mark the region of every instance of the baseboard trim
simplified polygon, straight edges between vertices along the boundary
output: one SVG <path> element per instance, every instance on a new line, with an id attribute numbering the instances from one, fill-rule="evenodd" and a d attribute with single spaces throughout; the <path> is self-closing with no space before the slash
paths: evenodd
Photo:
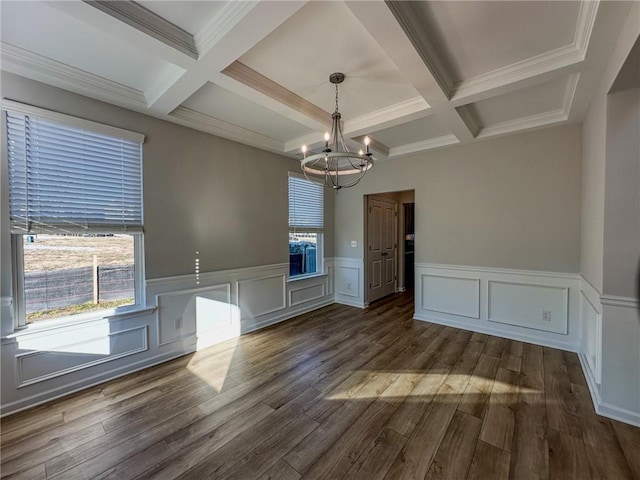
<path id="1" fill-rule="evenodd" d="M 121 367 L 72 383 L 71 390 L 67 390 L 69 385 L 62 386 L 3 405 L 1 409 L 0 418 L 56 400 L 110 381 L 139 371 L 195 352 L 195 347 L 179 351 L 175 351 L 158 355 Z M 130 365 L 134 365 L 133 369 Z"/>
<path id="2" fill-rule="evenodd" d="M 255 324 L 240 333 L 242 335 L 259 330 L 293 318 L 297 316 L 305 314 L 330 305 L 335 303 L 333 298 L 330 297 L 323 300 L 301 308 L 291 310 L 285 313 L 268 319 Z"/>
<path id="3" fill-rule="evenodd" d="M 591 396 L 595 411 L 599 415 L 638 427 L 640 427 L 640 412 L 635 412 L 612 405 L 602 401 L 599 389 L 596 383 L 588 364 L 586 356 L 582 351 L 578 351 L 578 356 Z"/>
<path id="4" fill-rule="evenodd" d="M 355 300 L 347 299 L 343 297 L 339 297 L 336 295 L 335 301 L 334 303 L 350 306 L 363 309 L 367 306 L 362 302 Z"/>
<path id="5" fill-rule="evenodd" d="M 577 352 L 577 345 L 566 342 L 561 342 L 533 336 L 529 335 L 518 334 L 511 332 L 506 332 L 501 329 L 488 327 L 480 325 L 470 325 L 470 324 L 447 319 L 437 318 L 415 312 L 413 319 L 452 327 L 464 330 L 471 331 L 524 342 L 547 347 L 555 348 L 566 351 Z"/>

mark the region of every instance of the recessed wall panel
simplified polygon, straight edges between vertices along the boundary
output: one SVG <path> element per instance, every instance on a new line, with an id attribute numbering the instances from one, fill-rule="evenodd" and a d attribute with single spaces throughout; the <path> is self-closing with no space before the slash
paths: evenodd
<path id="1" fill-rule="evenodd" d="M 568 313 L 568 298 L 569 288 L 526 284 L 511 282 L 488 281 L 488 321 L 498 322 L 557 333 L 567 333 Z"/>
<path id="2" fill-rule="evenodd" d="M 474 318 L 480 318 L 480 280 L 472 278 L 453 277 L 424 274 L 421 277 L 421 308 L 425 310 Z"/>

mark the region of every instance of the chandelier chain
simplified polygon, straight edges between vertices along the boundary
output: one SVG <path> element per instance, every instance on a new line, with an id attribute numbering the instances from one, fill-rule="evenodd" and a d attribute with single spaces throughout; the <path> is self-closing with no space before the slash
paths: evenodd
<path id="1" fill-rule="evenodd" d="M 335 99 L 335 113 L 338 113 L 339 109 L 338 104 L 338 84 L 336 84 L 335 87 L 336 92 Z"/>

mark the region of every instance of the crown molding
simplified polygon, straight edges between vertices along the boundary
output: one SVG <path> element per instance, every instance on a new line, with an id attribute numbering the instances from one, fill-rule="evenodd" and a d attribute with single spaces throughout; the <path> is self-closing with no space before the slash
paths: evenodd
<path id="1" fill-rule="evenodd" d="M 129 108 L 146 109 L 147 104 L 144 92 L 90 73 L 9 44 L 2 42 L 0 44 L 2 54 L 1 58 L 3 70 L 80 94 Z"/>
<path id="2" fill-rule="evenodd" d="M 247 66 L 237 61 L 235 61 L 222 71 L 223 74 L 269 97 L 325 126 L 330 127 L 331 123 L 331 114 L 266 77 Z"/>
<path id="3" fill-rule="evenodd" d="M 395 126 L 430 115 L 432 112 L 430 107 L 423 97 L 419 96 L 377 110 L 360 116 L 345 120 L 344 123 L 344 131 L 345 135 L 357 135 L 377 131 Z"/>
<path id="4" fill-rule="evenodd" d="M 563 107 L 559 109 L 504 122 L 502 122 L 486 127 L 482 127 L 477 136 L 478 139 L 482 139 L 516 132 L 522 130 L 528 130 L 543 127 L 568 120 L 568 116 Z"/>
<path id="5" fill-rule="evenodd" d="M 581 2 L 574 38 L 574 46 L 580 54 L 583 61 L 584 60 L 595 22 L 600 2 L 600 0 L 584 0 Z"/>
<path id="6" fill-rule="evenodd" d="M 580 74 L 577 72 L 568 76 L 562 106 L 558 109 L 529 116 L 518 119 L 500 123 L 481 128 L 476 138 L 484 138 L 499 135 L 546 126 L 557 123 L 568 121 L 579 79 Z"/>
<path id="7" fill-rule="evenodd" d="M 457 83 L 454 87 L 454 93 L 451 100 L 460 106 L 474 101 L 474 97 L 482 93 L 512 84 L 581 62 L 583 58 L 577 50 L 574 45 L 569 45 L 540 54 L 529 58 L 471 78 Z"/>
<path id="8" fill-rule="evenodd" d="M 83 2 L 162 42 L 171 47 L 195 59 L 198 59 L 198 51 L 192 35 L 134 1 L 83 0 Z"/>
<path id="9" fill-rule="evenodd" d="M 570 75 L 567 80 L 567 84 L 565 88 L 565 94 L 563 100 L 563 110 L 568 119 L 569 117 L 580 77 L 580 72 L 577 72 Z"/>
<path id="10" fill-rule="evenodd" d="M 283 142 L 237 126 L 221 120 L 185 107 L 179 106 L 171 113 L 166 116 L 176 123 L 198 130 L 255 147 L 281 154 L 283 153 Z"/>
<path id="11" fill-rule="evenodd" d="M 451 99 L 456 105 L 462 105 L 478 100 L 477 96 L 492 90 L 497 90 L 508 85 L 514 84 L 580 63 L 584 60 L 598 10 L 599 0 L 583 0 L 580 4 L 573 43 L 528 58 L 454 84 Z M 561 75 L 565 72 L 557 72 Z M 483 98 L 489 98 L 485 94 Z M 543 81 L 548 79 L 543 77 Z"/>
<path id="12" fill-rule="evenodd" d="M 454 83 L 447 71 L 446 67 L 437 53 L 435 47 L 426 34 L 424 26 L 418 24 L 417 16 L 410 2 L 385 0 L 385 3 L 391 12 L 420 57 L 431 73 L 441 89 L 449 99 L 453 91 Z"/>
<path id="13" fill-rule="evenodd" d="M 199 31 L 193 37 L 195 47 L 202 56 L 213 47 L 241 20 L 259 3 L 255 1 L 239 1 L 237 2 L 227 2 L 219 13 Z"/>
<path id="14" fill-rule="evenodd" d="M 460 143 L 457 137 L 452 134 L 447 135 L 434 138 L 397 147 L 392 147 L 389 151 L 389 159 L 396 158 L 424 151 L 457 144 Z"/>

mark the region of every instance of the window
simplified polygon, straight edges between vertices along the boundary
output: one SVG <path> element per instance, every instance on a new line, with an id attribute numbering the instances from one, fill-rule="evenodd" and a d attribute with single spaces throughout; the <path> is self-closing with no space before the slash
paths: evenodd
<path id="1" fill-rule="evenodd" d="M 324 208 L 323 186 L 307 180 L 303 177 L 289 172 L 288 186 L 289 200 L 289 238 L 290 278 L 322 272 L 322 247 L 324 220 Z"/>
<path id="2" fill-rule="evenodd" d="M 73 316 L 90 311 L 111 309 L 133 304 L 142 304 L 143 257 L 142 252 L 143 219 L 142 214 L 142 135 L 9 101 L 3 101 L 6 125 L 9 190 L 9 215 L 12 243 L 16 316 L 18 326 L 39 320 Z"/>

